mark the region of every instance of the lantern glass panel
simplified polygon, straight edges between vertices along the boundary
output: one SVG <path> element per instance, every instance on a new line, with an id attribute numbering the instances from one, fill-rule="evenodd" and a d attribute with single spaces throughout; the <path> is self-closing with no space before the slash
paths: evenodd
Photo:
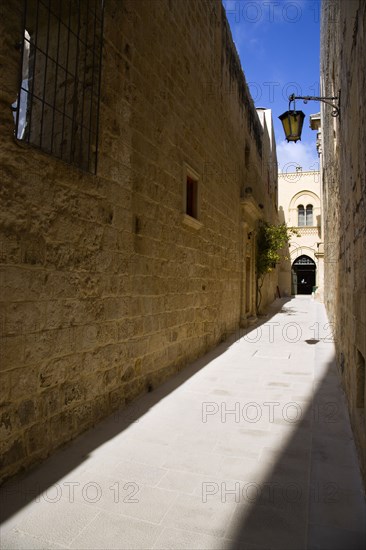
<path id="1" fill-rule="evenodd" d="M 295 111 L 291 110 L 284 113 L 279 117 L 282 123 L 286 138 L 288 142 L 293 141 L 295 142 L 301 139 L 301 135 L 303 123 L 305 116 L 302 111 Z"/>

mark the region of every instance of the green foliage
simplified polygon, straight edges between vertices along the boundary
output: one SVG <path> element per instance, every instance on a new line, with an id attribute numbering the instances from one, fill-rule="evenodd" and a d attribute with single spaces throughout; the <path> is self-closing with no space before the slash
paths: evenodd
<path id="1" fill-rule="evenodd" d="M 292 235 L 300 235 L 295 229 L 287 227 L 286 222 L 279 225 L 273 225 L 266 223 L 262 223 L 259 228 L 257 236 L 257 252 L 256 257 L 257 285 L 256 308 L 258 314 L 262 296 L 261 293 L 261 289 L 264 282 L 265 275 L 273 270 L 278 262 L 282 259 L 288 259 L 288 257 L 280 254 L 281 249 L 289 243 Z"/>
<path id="2" fill-rule="evenodd" d="M 279 253 L 284 246 L 288 243 L 292 235 L 297 235 L 296 230 L 290 228 L 284 223 L 277 225 L 272 225 L 264 222 L 259 229 L 257 237 L 257 278 L 260 279 L 267 273 L 271 272 L 274 268 L 276 264 L 280 261 L 281 257 Z"/>

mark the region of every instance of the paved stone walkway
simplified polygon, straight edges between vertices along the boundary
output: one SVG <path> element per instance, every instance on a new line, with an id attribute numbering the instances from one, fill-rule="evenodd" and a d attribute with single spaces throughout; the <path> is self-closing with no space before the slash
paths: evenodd
<path id="1" fill-rule="evenodd" d="M 349 420 L 334 361 L 334 347 L 323 306 L 306 296 L 288 300 L 277 300 L 262 324 L 233 336 L 164 385 L 100 424 L 21 479 L 2 488 L 4 522 L 1 534 L 1 549 L 133 549 L 304 549 L 361 550 L 365 548 L 365 503 Z"/>

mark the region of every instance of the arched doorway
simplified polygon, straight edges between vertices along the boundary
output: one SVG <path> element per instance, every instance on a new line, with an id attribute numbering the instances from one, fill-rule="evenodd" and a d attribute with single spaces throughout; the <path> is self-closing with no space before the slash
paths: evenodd
<path id="1" fill-rule="evenodd" d="M 292 294 L 311 294 L 316 283 L 316 264 L 309 256 L 305 255 L 301 255 L 293 262 L 292 267 Z"/>

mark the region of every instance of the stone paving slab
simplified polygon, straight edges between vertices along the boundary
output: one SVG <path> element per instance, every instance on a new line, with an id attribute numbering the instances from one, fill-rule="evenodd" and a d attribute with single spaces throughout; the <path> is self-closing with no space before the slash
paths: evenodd
<path id="1" fill-rule="evenodd" d="M 6 549 L 108 549 L 262 549 L 360 550 L 365 548 L 365 501 L 345 399 L 334 361 L 334 342 L 320 330 L 327 322 L 323 305 L 304 296 L 288 300 L 278 300 L 258 325 L 234 335 L 162 386 L 101 423 L 58 452 L 40 466 L 0 488 L 2 508 L 1 548 Z"/>

